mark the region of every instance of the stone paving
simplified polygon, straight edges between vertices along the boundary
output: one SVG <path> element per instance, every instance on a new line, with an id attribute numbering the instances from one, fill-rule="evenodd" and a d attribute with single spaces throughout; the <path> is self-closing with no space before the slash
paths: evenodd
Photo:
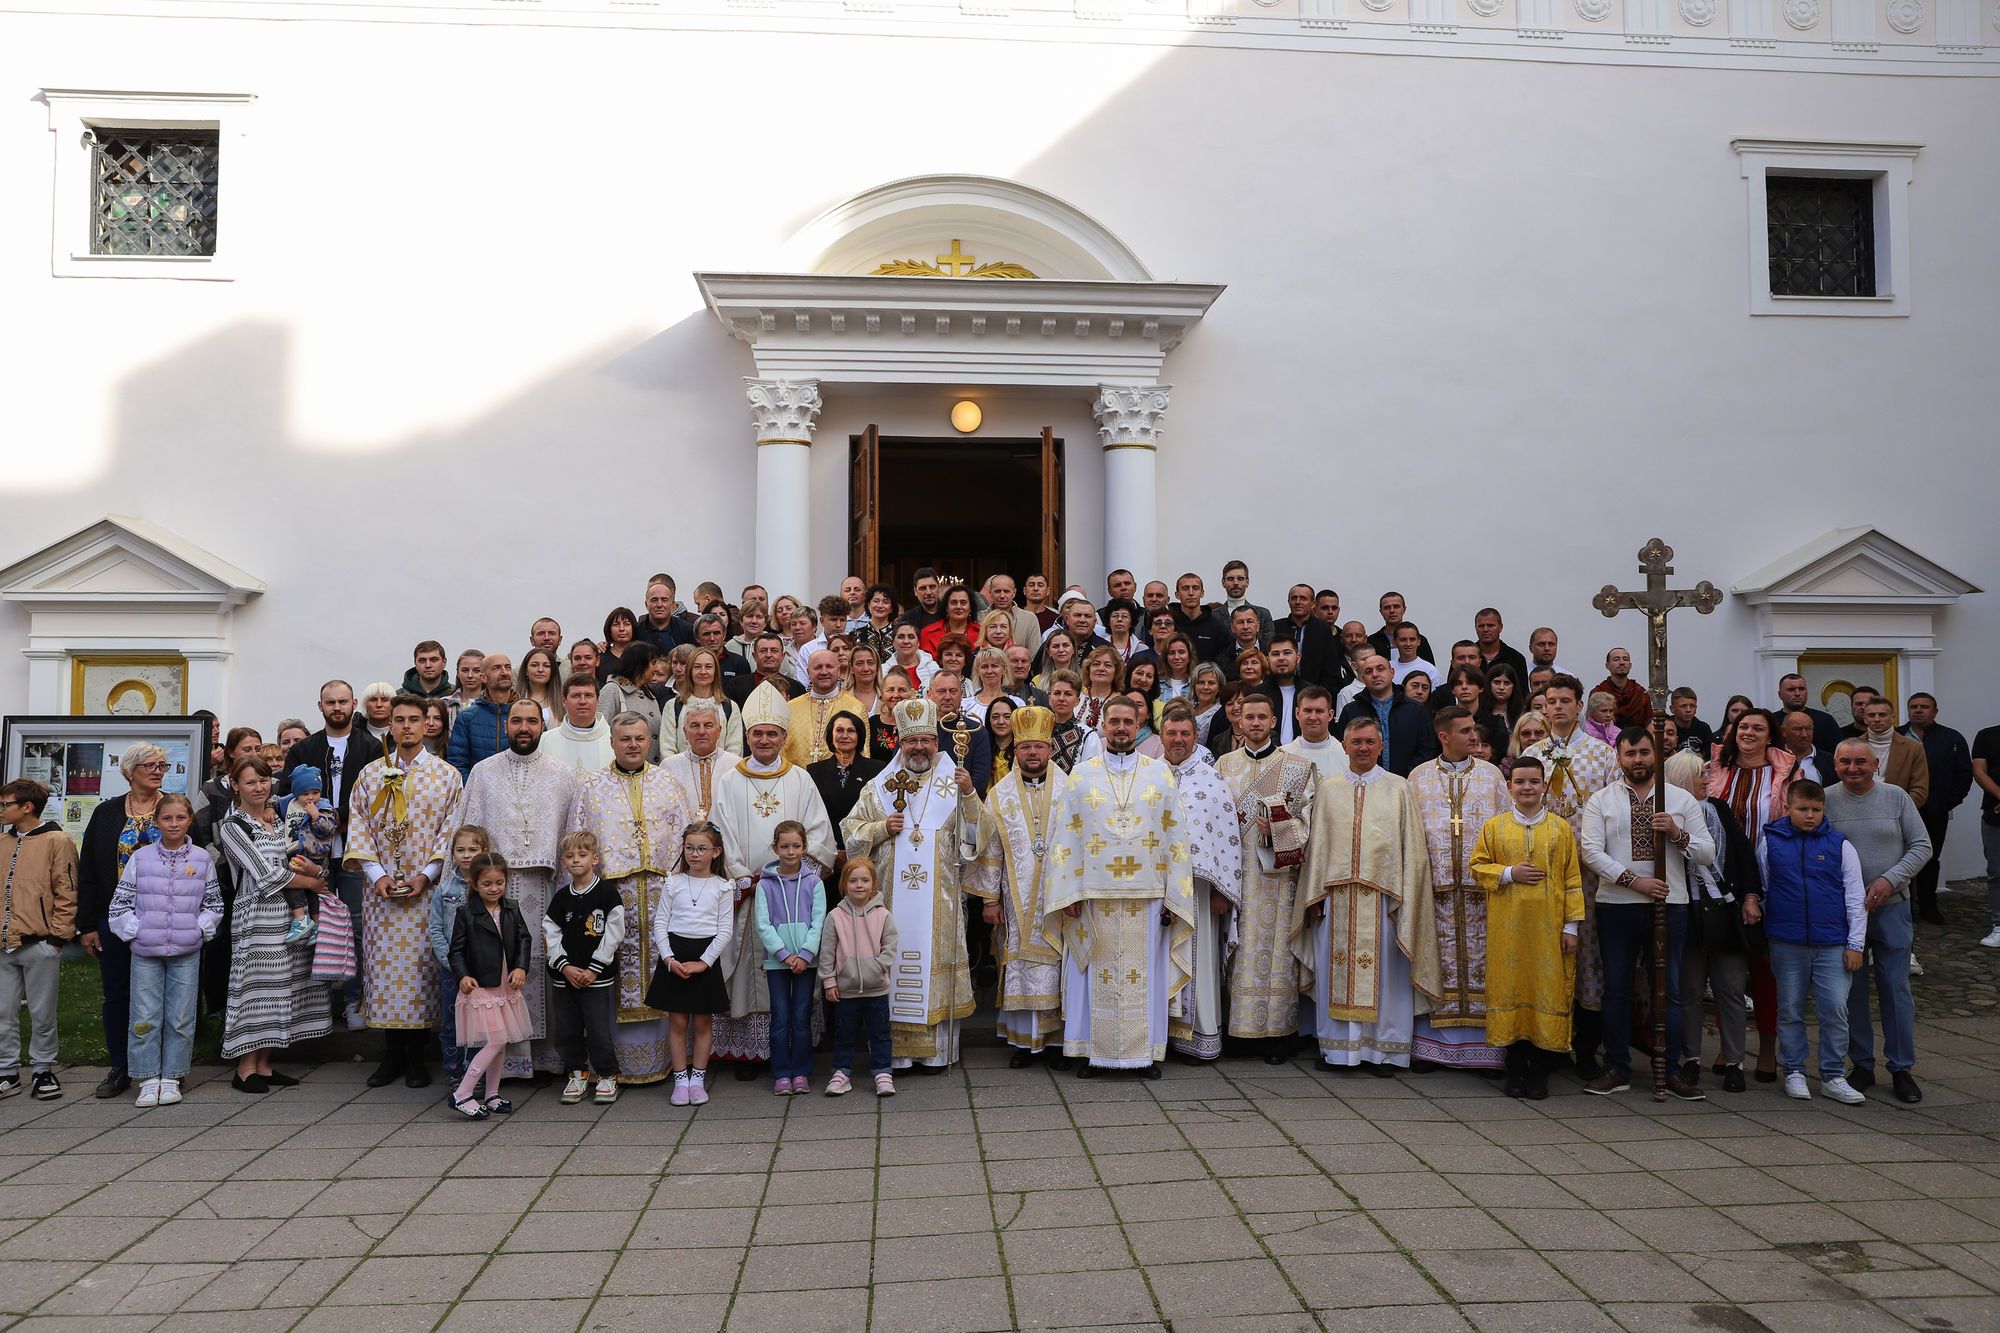
<path id="1" fill-rule="evenodd" d="M 1007 1070 L 1001 1050 L 975 1049 L 962 1072 L 903 1080 L 897 1098 L 771 1098 L 764 1084 L 722 1080 L 709 1107 L 673 1109 L 662 1089 L 630 1090 L 614 1107 L 559 1106 L 553 1089 L 521 1093 L 516 1114 L 477 1125 L 452 1118 L 431 1093 L 364 1087 L 365 1064 L 322 1064 L 298 1088 L 249 1099 L 211 1070 L 182 1105 L 145 1112 L 88 1098 L 94 1071 L 70 1070 L 62 1103 L 0 1102 L 0 1327 L 326 1329 L 994 1330 L 1011 1328 L 1756 1331 L 2000 1328 L 2000 1020 L 1938 1001 L 1918 1029 L 1924 1104 L 1788 1102 L 1768 1084 L 1703 1104 L 1654 1104 L 1645 1092 L 1589 1098 L 1564 1074 L 1545 1103 L 1511 1101 L 1472 1075 L 1437 1073 L 1384 1080 L 1236 1060 L 1202 1070 L 1173 1065 L 1158 1083 Z M 1926 985 L 1992 976 L 1996 962 L 1957 921 L 1950 936 L 1925 933 Z"/>

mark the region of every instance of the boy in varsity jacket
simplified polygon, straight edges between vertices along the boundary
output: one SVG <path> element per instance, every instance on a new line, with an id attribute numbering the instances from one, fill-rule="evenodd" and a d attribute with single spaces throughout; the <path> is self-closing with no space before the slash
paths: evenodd
<path id="1" fill-rule="evenodd" d="M 594 834 L 579 830 L 564 836 L 559 850 L 569 884 L 552 892 L 542 925 L 551 983 L 548 1001 L 548 1031 L 570 1075 L 560 1101 L 570 1105 L 581 1100 L 595 1075 L 594 1102 L 605 1105 L 617 1100 L 619 1067 L 614 1044 L 619 949 L 626 932 L 625 912 L 620 892 L 599 877 L 600 859 Z"/>

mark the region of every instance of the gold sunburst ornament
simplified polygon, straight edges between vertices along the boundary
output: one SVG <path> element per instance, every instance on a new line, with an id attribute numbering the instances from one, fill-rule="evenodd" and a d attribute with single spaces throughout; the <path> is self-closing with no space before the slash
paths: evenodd
<path id="1" fill-rule="evenodd" d="M 975 256 L 962 253 L 960 239 L 953 239 L 949 253 L 936 256 L 936 263 L 929 263 L 913 258 L 897 259 L 878 265 L 869 276 L 906 276 L 1030 279 L 1039 276 L 1021 264 L 1009 262 L 994 262 L 979 264 Z"/>

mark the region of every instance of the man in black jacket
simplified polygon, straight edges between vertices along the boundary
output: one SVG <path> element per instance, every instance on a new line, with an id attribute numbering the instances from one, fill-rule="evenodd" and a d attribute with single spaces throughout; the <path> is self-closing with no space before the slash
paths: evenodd
<path id="1" fill-rule="evenodd" d="M 1376 722 L 1385 729 L 1383 767 L 1404 778 L 1417 766 L 1442 753 L 1428 708 L 1396 691 L 1392 666 L 1387 658 L 1379 654 L 1362 659 L 1359 671 L 1365 689 L 1342 710 L 1335 727 L 1336 734 L 1342 733 L 1348 721 L 1359 716 Z"/>
<path id="2" fill-rule="evenodd" d="M 1814 721 L 1814 741 L 1816 748 L 1835 751 L 1843 738 L 1840 726 L 1830 714 L 1808 706 L 1809 685 L 1804 676 L 1791 672 L 1781 678 L 1778 689 L 1784 714 L 1801 710 Z"/>
<path id="3" fill-rule="evenodd" d="M 1488 672 L 1495 662 L 1505 662 L 1513 666 L 1521 681 L 1525 683 L 1527 672 L 1527 660 L 1521 652 L 1505 643 L 1501 638 L 1503 623 L 1499 611 L 1492 607 L 1485 607 L 1476 612 L 1474 619 L 1474 633 L 1480 656 L 1479 667 Z"/>
<path id="4" fill-rule="evenodd" d="M 1229 646 L 1231 637 L 1226 626 L 1202 603 L 1203 583 L 1198 575 L 1191 572 L 1180 575 L 1176 583 L 1177 602 L 1172 608 L 1178 631 L 1188 637 L 1194 645 L 1197 661 L 1218 663 L 1227 655 L 1233 659 Z"/>
<path id="5" fill-rule="evenodd" d="M 678 610 L 676 585 L 670 575 L 659 573 L 651 577 L 645 592 L 645 613 L 635 629 L 635 641 L 651 644 L 662 657 L 676 646 L 695 642 L 693 619 Z"/>
<path id="6" fill-rule="evenodd" d="M 803 692 L 804 686 L 782 674 L 782 664 L 786 650 L 786 641 L 776 633 L 765 631 L 753 639 L 753 664 L 750 673 L 724 677 L 723 692 L 739 706 L 747 702 L 749 696 L 760 683 L 769 683 L 788 700 Z"/>
<path id="7" fill-rule="evenodd" d="M 1333 629 L 1313 614 L 1314 590 L 1310 584 L 1295 584 L 1287 591 L 1288 616 L 1274 621 L 1270 641 L 1285 638 L 1293 643 L 1299 655 L 1298 677 L 1303 684 L 1318 684 L 1336 694 L 1353 679 L 1344 654 L 1335 643 Z"/>
<path id="8" fill-rule="evenodd" d="M 1923 745 L 1929 765 L 1930 784 L 1925 803 L 1918 810 L 1935 852 L 1931 859 L 1914 875 L 1910 886 L 1919 917 L 1934 924 L 1944 924 L 1936 902 L 1940 868 L 1950 815 L 1964 800 L 1972 789 L 1972 768 L 1969 748 L 1964 735 L 1937 722 L 1937 701 L 1929 692 L 1914 692 L 1907 700 L 1908 723 L 1900 731 Z"/>
<path id="9" fill-rule="evenodd" d="M 1384 622 L 1382 627 L 1368 638 L 1380 654 L 1386 658 L 1393 658 L 1395 647 L 1394 640 L 1395 628 L 1406 619 L 1406 601 L 1400 592 L 1391 591 L 1383 594 L 1379 601 L 1379 606 Z M 1437 659 L 1427 637 L 1419 636 L 1418 655 L 1422 660 L 1435 664 Z M 1383 766 L 1400 773 L 1385 758 Z"/>
<path id="10" fill-rule="evenodd" d="M 318 703 L 324 726 L 296 745 L 287 753 L 283 777 L 287 787 L 293 770 L 307 764 L 319 770 L 326 779 L 324 797 L 334 805 L 337 826 L 334 887 L 358 923 L 365 886 L 360 872 L 338 863 L 347 835 L 349 793 L 365 765 L 382 756 L 384 750 L 365 727 L 354 727 L 355 698 L 350 683 L 336 679 L 323 684 Z M 360 969 L 366 964 L 357 950 L 357 976 L 343 985 L 347 1027 L 356 1032 L 364 1027 L 360 1003 Z"/>
<path id="11" fill-rule="evenodd" d="M 752 674 L 752 666 L 745 658 L 726 649 L 725 642 L 728 631 L 727 620 L 723 615 L 709 611 L 698 617 L 695 624 L 695 640 L 698 645 L 714 652 L 718 659 L 718 681 L 723 683 L 734 677 Z"/>

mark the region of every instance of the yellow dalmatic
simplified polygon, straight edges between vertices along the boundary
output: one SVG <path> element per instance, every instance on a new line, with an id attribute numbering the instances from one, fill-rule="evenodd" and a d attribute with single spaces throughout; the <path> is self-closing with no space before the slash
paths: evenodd
<path id="1" fill-rule="evenodd" d="M 1530 824 L 1510 810 L 1488 820 L 1481 829 L 1471 860 L 1472 874 L 1487 894 L 1486 1034 L 1488 1044 L 1499 1048 L 1524 1039 L 1542 1050 L 1562 1052 L 1571 1049 L 1576 957 L 1560 949 L 1565 924 L 1584 921 L 1585 905 L 1577 846 L 1566 822 L 1545 812 Z M 1501 883 L 1504 871 L 1523 862 L 1548 872 L 1540 884 Z"/>

